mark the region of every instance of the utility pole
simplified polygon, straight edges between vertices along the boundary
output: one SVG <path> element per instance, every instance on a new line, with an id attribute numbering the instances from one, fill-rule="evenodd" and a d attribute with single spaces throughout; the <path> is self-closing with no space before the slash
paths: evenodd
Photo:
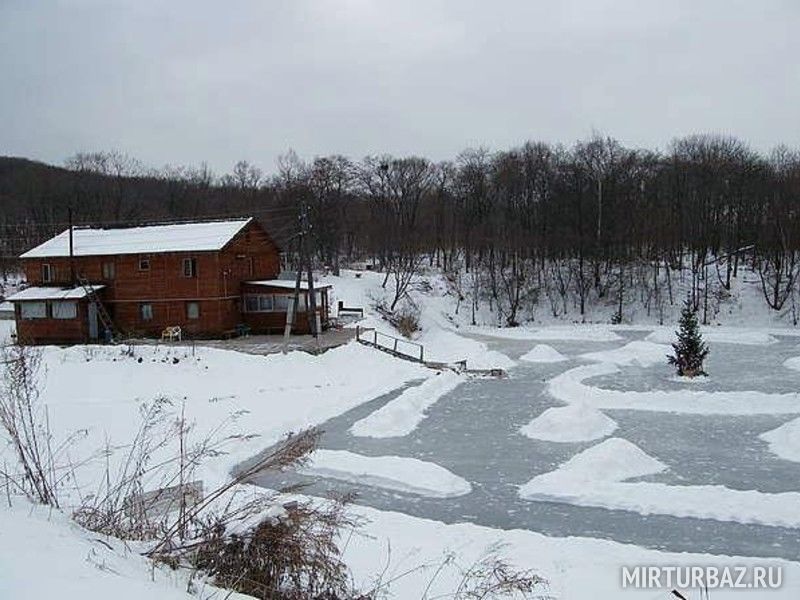
<path id="1" fill-rule="evenodd" d="M 74 258 L 73 221 L 73 215 L 72 208 L 69 206 L 68 211 L 69 239 L 69 251 L 70 267 L 71 285 L 76 287 L 76 274 Z"/>
<path id="2" fill-rule="evenodd" d="M 304 200 L 301 205 L 300 224 L 300 229 L 298 241 L 298 262 L 297 260 L 294 294 L 290 300 L 287 309 L 287 317 L 284 332 L 284 341 L 287 345 L 291 334 L 292 326 L 294 325 L 299 304 L 303 271 L 307 272 L 308 283 L 307 290 L 307 302 L 305 308 L 306 313 L 309 317 L 309 326 L 312 334 L 316 339 L 320 330 L 320 319 L 316 312 L 316 301 L 313 284 L 313 276 L 311 258 L 308 245 L 308 240 L 310 232 L 310 226 L 308 216 L 308 203 Z"/>
<path id="3" fill-rule="evenodd" d="M 307 212 L 304 203 L 301 207 L 300 224 L 300 229 L 297 246 L 297 258 L 294 294 L 290 299 L 288 304 L 284 334 L 285 352 L 291 333 L 292 327 L 295 321 L 301 288 L 301 282 L 303 267 L 303 260 L 305 252 L 305 239 L 307 231 Z"/>
<path id="4" fill-rule="evenodd" d="M 313 337 L 318 338 L 321 326 L 320 317 L 317 311 L 315 291 L 314 288 L 311 257 L 307 250 L 306 254 L 307 262 L 308 290 L 308 302 L 307 311 L 310 311 L 309 322 Z"/>
<path id="5" fill-rule="evenodd" d="M 321 329 L 321 320 L 317 310 L 314 286 L 311 255 L 309 248 L 310 225 L 308 215 L 308 202 L 304 199 L 301 204 L 300 219 L 300 229 L 298 243 L 298 261 L 295 282 L 294 293 L 289 302 L 287 309 L 286 323 L 284 330 L 284 352 L 288 347 L 288 343 L 296 317 L 300 296 L 303 271 L 306 271 L 308 283 L 307 288 L 307 299 L 305 310 L 309 320 L 309 326 L 313 337 L 317 340 Z"/>
<path id="6" fill-rule="evenodd" d="M 307 293 L 306 312 L 309 322 L 309 327 L 314 338 L 317 340 L 320 332 L 320 321 L 319 316 L 316 310 L 316 300 L 314 286 L 312 266 L 312 254 L 310 250 L 310 233 L 312 226 L 309 221 L 308 214 L 308 202 L 304 200 L 302 217 L 303 221 L 303 234 L 302 239 L 304 243 L 304 249 L 303 256 L 307 273 L 308 285 Z"/>

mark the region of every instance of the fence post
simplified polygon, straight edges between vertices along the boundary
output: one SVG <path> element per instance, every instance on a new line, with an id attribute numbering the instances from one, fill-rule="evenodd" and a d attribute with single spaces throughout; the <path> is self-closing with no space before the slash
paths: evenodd
<path id="1" fill-rule="evenodd" d="M 374 332 L 374 345 L 376 346 L 378 345 L 377 340 L 377 329 L 375 329 Z"/>
<path id="2" fill-rule="evenodd" d="M 424 362 L 423 359 L 423 354 L 424 348 L 421 344 L 420 347 L 420 362 Z"/>
<path id="3" fill-rule="evenodd" d="M 394 338 L 394 345 L 393 350 L 396 354 L 397 353 L 397 349 L 398 339 L 396 338 Z"/>

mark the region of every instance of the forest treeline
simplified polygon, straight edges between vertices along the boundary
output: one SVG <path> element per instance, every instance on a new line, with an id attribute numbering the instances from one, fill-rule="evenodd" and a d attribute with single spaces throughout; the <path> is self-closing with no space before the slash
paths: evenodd
<path id="1" fill-rule="evenodd" d="M 665 152 L 627 148 L 614 139 L 597 135 L 568 147 L 534 142 L 506 151 L 466 150 L 453 160 L 435 163 L 420 157 L 371 156 L 357 162 L 342 156 L 325 156 L 306 163 L 291 152 L 280 159 L 276 174 L 267 176 L 247 161 L 238 162 L 231 173 L 216 177 L 207 167 L 148 169 L 132 158 L 116 152 L 76 154 L 61 169 L 18 159 L 0 159 L 0 252 L 7 270 L 20 252 L 65 228 L 70 207 L 76 224 L 134 224 L 151 221 L 255 215 L 288 252 L 294 248 L 301 210 L 306 207 L 311 228 L 310 247 L 318 263 L 336 269 L 341 262 L 370 261 L 388 274 L 400 302 L 412 276 L 424 262 L 448 271 L 458 293 L 492 301 L 502 324 L 517 324 L 532 304 L 543 306 L 556 317 L 570 312 L 583 316 L 590 302 L 602 301 L 617 307 L 614 319 L 625 320 L 625 307 L 634 293 L 649 311 L 663 312 L 664 303 L 674 303 L 673 274 L 690 274 L 692 298 L 706 320 L 710 302 L 725 294 L 743 266 L 759 274 L 765 304 L 776 311 L 794 310 L 800 246 L 800 152 L 780 146 L 768 154 L 758 153 L 741 140 L 721 135 L 697 135 L 675 139 Z"/>

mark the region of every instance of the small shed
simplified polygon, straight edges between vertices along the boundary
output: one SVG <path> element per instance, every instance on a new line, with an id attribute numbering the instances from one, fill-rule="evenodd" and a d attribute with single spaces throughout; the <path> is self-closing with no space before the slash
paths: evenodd
<path id="1" fill-rule="evenodd" d="M 255 333 L 283 333 L 286 321 L 286 314 L 295 293 L 296 284 L 295 280 L 279 279 L 245 281 L 242 285 L 243 302 L 242 307 L 243 322 Z M 311 333 L 311 318 L 309 297 L 310 287 L 307 279 L 301 281 L 298 306 L 293 332 L 298 333 Z M 329 285 L 314 282 L 314 292 L 317 312 L 322 330 L 328 329 L 330 325 Z"/>
<path id="2" fill-rule="evenodd" d="M 88 291 L 100 292 L 104 288 L 103 284 L 88 287 L 29 287 L 10 296 L 7 301 L 13 304 L 17 323 L 17 335 L 20 340 L 31 343 L 68 343 L 85 342 L 99 339 L 101 334 L 96 305 L 89 300 Z"/>

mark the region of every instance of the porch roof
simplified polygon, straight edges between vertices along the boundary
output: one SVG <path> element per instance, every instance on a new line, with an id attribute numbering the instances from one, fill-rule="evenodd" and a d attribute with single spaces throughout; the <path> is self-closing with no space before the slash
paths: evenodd
<path id="1" fill-rule="evenodd" d="M 269 287 L 285 289 L 290 290 L 294 290 L 296 286 L 295 280 L 272 279 L 274 280 L 267 280 L 247 281 L 243 282 L 247 285 L 251 285 Z M 315 290 L 327 289 L 333 287 L 329 284 L 323 284 L 315 282 L 314 287 Z M 304 291 L 308 291 L 309 287 L 307 279 L 305 280 L 301 280 L 300 289 Z"/>
<path id="2" fill-rule="evenodd" d="M 82 287 L 76 287 L 72 288 L 66 287 L 29 287 L 10 296 L 6 300 L 10 302 L 35 301 L 41 301 L 48 300 L 52 301 L 65 300 L 79 300 L 87 297 L 87 291 Z M 94 285 L 90 286 L 94 292 L 106 287 L 102 285 Z"/>

